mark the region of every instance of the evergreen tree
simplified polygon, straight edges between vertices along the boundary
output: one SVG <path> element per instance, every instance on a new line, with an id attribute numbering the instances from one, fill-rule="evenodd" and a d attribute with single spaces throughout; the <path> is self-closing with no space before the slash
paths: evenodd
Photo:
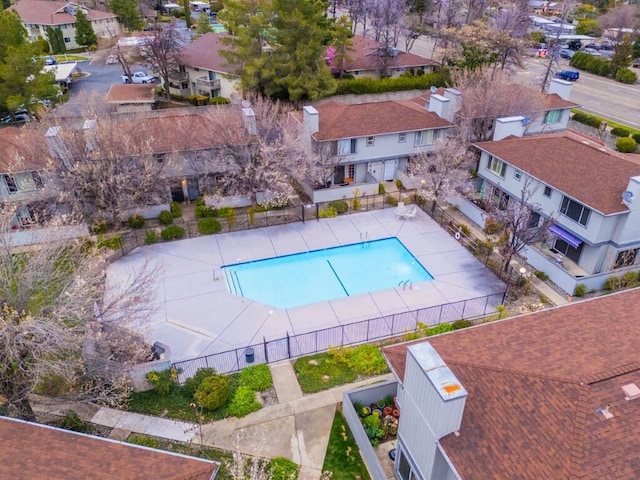
<path id="1" fill-rule="evenodd" d="M 636 38 L 633 43 L 632 48 L 632 55 L 634 59 L 639 58 L 640 58 L 640 37 L 636 37 Z"/>
<path id="2" fill-rule="evenodd" d="M 20 19 L 16 13 L 11 11 L 0 11 L 0 61 L 2 61 L 6 55 L 6 51 L 9 46 L 17 46 L 26 43 L 27 33 Z"/>
<path id="3" fill-rule="evenodd" d="M 141 30 L 143 26 L 143 21 L 138 9 L 137 0 L 109 0 L 109 9 L 120 18 L 119 19 L 123 26 L 129 31 Z"/>
<path id="4" fill-rule="evenodd" d="M 97 38 L 90 21 L 87 18 L 85 14 L 82 9 L 78 9 L 76 16 L 76 43 L 85 47 L 97 44 Z"/>
<path id="5" fill-rule="evenodd" d="M 52 54 L 58 54 L 66 52 L 66 47 L 61 29 L 58 27 L 52 27 L 48 26 L 46 29 L 47 36 L 48 36 Z"/>
<path id="6" fill-rule="evenodd" d="M 210 24 L 209 20 L 209 16 L 205 13 L 201 13 L 197 19 L 196 26 L 196 33 L 199 35 L 203 35 L 207 33 L 213 32 L 213 29 Z"/>

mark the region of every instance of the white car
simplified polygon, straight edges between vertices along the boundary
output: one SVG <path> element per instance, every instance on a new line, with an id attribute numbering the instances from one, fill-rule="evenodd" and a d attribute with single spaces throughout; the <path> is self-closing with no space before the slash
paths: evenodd
<path id="1" fill-rule="evenodd" d="M 586 48 L 582 51 L 585 53 L 589 54 L 593 56 L 601 56 L 601 53 L 597 50 L 593 48 Z"/>
<path id="2" fill-rule="evenodd" d="M 132 74 L 131 82 L 126 74 L 122 75 L 122 79 L 123 83 L 127 84 L 131 83 L 136 84 L 142 84 L 155 83 L 155 78 L 149 75 L 145 72 L 139 71 L 141 72 L 136 72 Z"/>

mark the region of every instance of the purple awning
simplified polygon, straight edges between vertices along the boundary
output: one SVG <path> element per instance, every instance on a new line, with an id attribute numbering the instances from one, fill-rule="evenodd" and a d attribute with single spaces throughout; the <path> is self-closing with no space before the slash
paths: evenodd
<path id="1" fill-rule="evenodd" d="M 558 225 L 555 224 L 549 227 L 549 231 L 566 242 L 574 248 L 578 248 L 583 241 L 571 233 L 567 231 Z"/>

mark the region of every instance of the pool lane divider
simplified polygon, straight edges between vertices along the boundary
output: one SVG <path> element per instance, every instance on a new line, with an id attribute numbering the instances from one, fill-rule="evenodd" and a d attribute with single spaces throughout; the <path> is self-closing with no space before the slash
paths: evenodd
<path id="1" fill-rule="evenodd" d="M 339 277 L 331 263 L 328 259 L 326 260 L 328 264 L 336 278 L 339 283 L 347 296 L 350 296 L 347 290 L 342 282 Z"/>

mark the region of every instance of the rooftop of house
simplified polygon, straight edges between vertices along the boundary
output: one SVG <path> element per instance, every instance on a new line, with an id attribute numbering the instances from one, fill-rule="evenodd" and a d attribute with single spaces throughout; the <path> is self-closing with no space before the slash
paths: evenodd
<path id="1" fill-rule="evenodd" d="M 110 88 L 106 98 L 106 102 L 119 104 L 130 103 L 154 103 L 156 94 L 155 89 L 155 85 L 133 84 L 113 84 Z"/>
<path id="2" fill-rule="evenodd" d="M 64 11 L 64 6 L 71 5 L 79 8 L 79 4 L 71 2 L 63 1 L 35 0 L 21 0 L 9 8 L 16 11 L 24 23 L 42 25 L 51 25 L 74 24 L 76 21 L 76 17 Z M 91 9 L 87 9 L 86 15 L 89 21 L 111 18 L 117 18 L 116 14 Z"/>
<path id="3" fill-rule="evenodd" d="M 523 137 L 509 137 L 503 140 L 478 143 L 477 147 L 529 174 L 544 183 L 605 215 L 625 212 L 629 209 L 621 202 L 621 194 L 625 191 L 630 177 L 640 175 L 640 161 L 630 154 L 624 154 L 610 150 L 595 140 L 572 131 L 568 130 L 563 132 Z"/>
<path id="4" fill-rule="evenodd" d="M 0 417 L 0 478 L 19 478 L 59 480 L 111 479 L 144 480 L 151 478 L 155 480 L 212 480 L 215 476 L 219 463 L 172 453 L 63 430 L 47 426 Z"/>
<path id="5" fill-rule="evenodd" d="M 633 382 L 640 387 L 640 323 L 636 320 L 640 307 L 640 288 L 428 338 L 430 342 L 468 392 L 459 436 L 449 435 L 439 440 L 463 480 L 521 480 L 540 479 L 555 480 L 638 479 L 640 475 L 640 398 L 627 401 L 621 387 Z M 398 379 L 403 382 L 408 347 L 417 341 L 383 348 L 383 352 Z M 600 410 L 608 407 L 612 417 L 607 419 Z"/>
<path id="6" fill-rule="evenodd" d="M 0 129 L 0 173 L 17 173 L 26 171 L 41 170 L 47 167 L 49 159 L 47 147 L 40 133 L 28 128 L 22 128 L 10 126 Z"/>
<path id="7" fill-rule="evenodd" d="M 184 65 L 211 71 L 226 73 L 232 73 L 236 71 L 236 66 L 228 65 L 227 60 L 222 56 L 220 51 L 231 48 L 223 44 L 222 39 L 231 37 L 225 33 L 206 33 L 195 40 L 183 49 L 183 61 Z"/>
<path id="8" fill-rule="evenodd" d="M 313 136 L 317 140 L 322 141 L 405 132 L 452 127 L 452 123 L 427 110 L 413 101 L 387 101 L 357 104 L 343 104 L 331 101 L 315 107 L 319 113 L 319 131 Z"/>
<path id="9" fill-rule="evenodd" d="M 369 38 L 359 35 L 355 35 L 352 39 L 352 47 L 346 54 L 345 71 L 362 71 L 377 70 L 381 68 L 381 58 L 378 53 L 378 49 L 382 47 L 381 43 Z M 438 63 L 430 59 L 399 50 L 395 56 L 387 55 L 384 59 L 387 68 L 414 68 L 418 67 L 438 65 Z"/>

